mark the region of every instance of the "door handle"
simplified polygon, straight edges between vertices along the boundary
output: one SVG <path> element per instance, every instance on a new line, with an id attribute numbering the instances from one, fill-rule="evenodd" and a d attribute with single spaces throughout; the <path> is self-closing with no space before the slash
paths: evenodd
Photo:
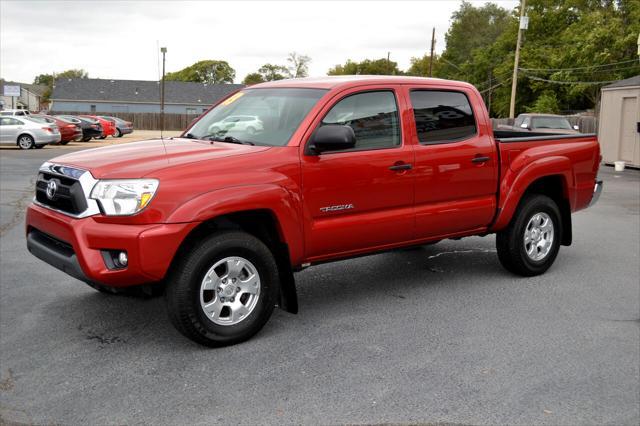
<path id="1" fill-rule="evenodd" d="M 478 157 L 474 157 L 471 161 L 474 163 L 482 163 L 486 162 L 490 160 L 490 158 L 485 156 L 476 156 Z"/>
<path id="2" fill-rule="evenodd" d="M 396 164 L 392 166 L 389 167 L 389 170 L 395 171 L 399 171 L 408 170 L 412 169 L 412 164 L 406 163 L 402 163 L 400 164 Z"/>

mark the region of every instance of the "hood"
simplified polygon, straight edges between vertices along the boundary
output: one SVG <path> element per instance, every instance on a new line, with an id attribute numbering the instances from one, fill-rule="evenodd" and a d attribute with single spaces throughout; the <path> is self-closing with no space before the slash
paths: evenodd
<path id="1" fill-rule="evenodd" d="M 142 141 L 81 151 L 60 156 L 49 161 L 53 163 L 62 164 L 90 171 L 94 177 L 99 179 L 112 178 L 135 178 L 147 176 L 158 170 L 174 166 L 220 158 L 239 156 L 268 150 L 270 147 L 242 145 L 218 142 L 212 142 L 181 138 L 171 138 Z"/>

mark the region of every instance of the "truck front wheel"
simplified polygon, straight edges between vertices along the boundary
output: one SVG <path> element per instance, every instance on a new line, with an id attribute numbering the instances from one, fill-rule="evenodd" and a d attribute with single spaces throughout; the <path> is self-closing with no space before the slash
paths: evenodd
<path id="1" fill-rule="evenodd" d="M 200 344 L 214 347 L 230 345 L 247 340 L 261 329 L 271 316 L 277 300 L 278 272 L 275 260 L 270 250 L 262 241 L 244 232 L 232 231 L 224 231 L 205 238 L 187 249 L 187 253 L 171 271 L 165 294 L 169 316 L 175 327 L 185 336 Z"/>
<path id="2" fill-rule="evenodd" d="M 533 193 L 522 200 L 511 222 L 507 228 L 497 233 L 496 242 L 498 256 L 501 263 L 506 269 L 513 273 L 524 276 L 534 276 L 544 273 L 553 263 L 558 253 L 562 236 L 562 225 L 560 212 L 556 203 L 550 197 Z"/>

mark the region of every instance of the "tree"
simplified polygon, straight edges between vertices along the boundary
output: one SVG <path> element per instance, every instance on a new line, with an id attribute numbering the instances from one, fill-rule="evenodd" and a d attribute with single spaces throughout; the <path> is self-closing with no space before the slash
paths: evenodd
<path id="1" fill-rule="evenodd" d="M 527 112 L 536 113 L 553 113 L 555 114 L 561 111 L 555 92 L 549 90 L 542 93 L 536 100 L 534 104 L 530 107 L 525 108 Z"/>
<path id="2" fill-rule="evenodd" d="M 459 79 L 468 77 L 465 68 L 469 69 L 473 60 L 474 51 L 491 46 L 504 32 L 508 25 L 512 24 L 515 18 L 505 9 L 491 3 L 485 5 L 481 7 L 475 7 L 467 1 L 463 1 L 459 9 L 453 13 L 451 25 L 445 36 L 446 48 L 441 56 L 442 60 L 439 72 L 449 78 Z M 487 73 L 482 71 L 483 78 Z"/>
<path id="3" fill-rule="evenodd" d="M 431 57 L 425 54 L 424 56 L 420 57 L 412 57 L 410 60 L 410 66 L 406 73 L 407 75 L 414 76 L 428 77 L 429 73 L 430 61 Z M 434 57 L 432 69 L 432 75 L 437 67 L 437 58 Z"/>
<path id="4" fill-rule="evenodd" d="M 300 78 L 308 76 L 308 68 L 311 61 L 310 57 L 306 55 L 301 55 L 296 52 L 290 52 L 287 60 L 290 64 L 288 68 L 288 73 L 289 77 L 294 78 Z"/>
<path id="5" fill-rule="evenodd" d="M 42 74 L 35 76 L 33 84 L 48 86 L 47 87 L 43 94 L 43 101 L 48 102 L 52 93 L 54 83 L 55 79 L 62 78 L 88 78 L 88 74 L 85 70 L 81 69 L 71 69 L 59 73 L 47 74 Z"/>
<path id="6" fill-rule="evenodd" d="M 268 63 L 259 68 L 258 73 L 263 77 L 264 81 L 272 81 L 279 80 L 287 78 L 289 74 L 287 67 L 280 65 L 276 65 Z"/>
<path id="7" fill-rule="evenodd" d="M 402 71 L 398 68 L 397 63 L 393 61 L 389 61 L 385 58 L 374 60 L 366 59 L 360 62 L 355 62 L 349 59 L 342 65 L 337 65 L 326 72 L 329 75 L 395 75 L 402 74 Z"/>
<path id="8" fill-rule="evenodd" d="M 247 75 L 244 79 L 242 83 L 246 85 L 258 84 L 259 83 L 265 82 L 264 78 L 263 77 L 260 73 L 255 72 Z"/>
<path id="9" fill-rule="evenodd" d="M 167 73 L 165 77 L 166 81 L 174 81 L 197 82 L 211 84 L 233 83 L 235 76 L 235 71 L 226 61 L 218 60 L 201 60 L 179 71 Z"/>
<path id="10" fill-rule="evenodd" d="M 56 74 L 54 74 L 55 78 L 80 79 L 84 79 L 88 78 L 88 74 L 85 70 L 81 69 L 70 69 Z"/>

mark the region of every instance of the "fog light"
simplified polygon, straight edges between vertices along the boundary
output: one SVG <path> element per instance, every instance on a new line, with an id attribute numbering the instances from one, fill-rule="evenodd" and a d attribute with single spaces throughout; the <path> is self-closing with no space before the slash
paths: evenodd
<path id="1" fill-rule="evenodd" d="M 126 252 L 124 251 L 123 251 L 118 254 L 118 263 L 122 266 L 124 267 L 127 266 L 128 262 L 128 257 Z"/>

